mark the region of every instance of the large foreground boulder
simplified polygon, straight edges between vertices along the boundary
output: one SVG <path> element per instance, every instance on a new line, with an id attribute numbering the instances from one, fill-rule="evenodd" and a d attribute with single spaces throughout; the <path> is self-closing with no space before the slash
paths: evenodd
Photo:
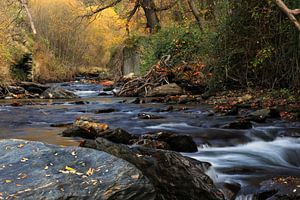
<path id="1" fill-rule="evenodd" d="M 60 87 L 55 87 L 57 86 L 53 87 L 52 87 L 44 91 L 41 95 L 42 98 L 47 99 L 68 99 L 81 98 L 72 92 L 68 90 L 64 89 Z"/>
<path id="2" fill-rule="evenodd" d="M 110 200 L 127 200 L 131 199 L 142 200 L 151 200 L 155 199 L 155 191 L 153 186 L 145 176 L 135 167 L 131 164 L 123 160 L 101 151 L 91 149 L 76 147 L 63 148 L 38 142 L 32 142 L 21 140 L 0 140 L 0 199 L 28 199 L 35 200 L 40 199 L 63 200 L 71 199 Z"/>
<path id="3" fill-rule="evenodd" d="M 160 150 L 145 148 L 138 146 L 129 148 L 128 146 L 121 144 L 116 144 L 102 138 L 98 138 L 95 140 L 88 140 L 81 144 L 82 146 L 95 149 L 106 152 L 120 158 L 126 160 L 136 166 L 151 182 L 154 186 L 157 194 L 156 200 L 181 200 L 185 199 L 190 200 L 222 200 L 224 199 L 223 195 L 214 185 L 212 181 L 208 176 L 204 174 L 204 170 L 207 166 L 207 163 L 203 163 L 193 159 L 185 157 L 178 153 L 171 151 Z"/>
<path id="4" fill-rule="evenodd" d="M 172 84 L 163 85 L 152 89 L 147 96 L 156 97 L 161 97 L 171 95 L 182 95 L 184 92 L 182 88 L 178 85 L 175 83 L 170 83 Z"/>

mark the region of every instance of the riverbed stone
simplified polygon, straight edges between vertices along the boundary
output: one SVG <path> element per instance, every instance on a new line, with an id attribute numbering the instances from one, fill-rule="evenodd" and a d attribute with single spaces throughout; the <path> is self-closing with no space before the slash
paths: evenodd
<path id="1" fill-rule="evenodd" d="M 175 83 L 170 83 L 172 84 L 163 85 L 152 89 L 147 96 L 156 97 L 166 96 L 171 95 L 182 95 L 184 92 L 182 88 L 178 85 Z"/>
<path id="2" fill-rule="evenodd" d="M 261 186 L 258 192 L 256 192 L 255 197 L 255 198 L 259 199 L 276 200 L 299 200 L 300 198 L 300 178 L 291 176 L 287 177 L 276 177 L 269 180 L 264 181 L 260 184 Z"/>
<path id="3" fill-rule="evenodd" d="M 72 99 L 81 98 L 72 92 L 68 90 L 64 89 L 60 87 L 53 87 L 46 90 L 41 94 L 41 98 L 48 99 Z"/>
<path id="4" fill-rule="evenodd" d="M 188 135 L 182 135 L 170 132 L 168 132 L 162 131 L 164 132 L 159 132 L 150 134 L 146 134 L 142 136 L 142 139 L 146 139 L 156 141 L 166 142 L 164 143 L 168 144 L 168 148 L 165 149 L 168 149 L 179 152 L 190 152 L 188 153 L 197 152 L 198 150 L 197 145 L 194 141 L 192 137 Z"/>
<path id="5" fill-rule="evenodd" d="M 98 138 L 95 140 L 88 140 L 81 144 L 82 146 L 95 149 L 106 152 L 115 156 L 123 159 L 131 163 L 141 170 L 144 175 L 148 178 L 155 188 L 156 192 L 156 200 L 181 200 L 185 199 L 192 200 L 223 200 L 224 198 L 222 192 L 217 189 L 210 178 L 203 172 L 206 164 L 191 158 L 185 157 L 176 152 L 146 148 L 138 146 L 130 147 L 126 145 L 113 143 L 103 138 Z"/>
<path id="6" fill-rule="evenodd" d="M 0 199 L 17 199 L 32 200 L 41 199 L 64 200 L 70 199 L 77 200 L 83 199 L 92 200 L 110 200 L 114 199 L 119 200 L 127 200 L 131 199 L 142 200 L 146 199 L 154 200 L 156 195 L 154 187 L 148 179 L 133 165 L 126 161 L 104 152 L 86 148 L 76 147 L 70 147 L 64 148 L 39 142 L 34 142 L 9 139 L 11 140 L 0 140 Z"/>

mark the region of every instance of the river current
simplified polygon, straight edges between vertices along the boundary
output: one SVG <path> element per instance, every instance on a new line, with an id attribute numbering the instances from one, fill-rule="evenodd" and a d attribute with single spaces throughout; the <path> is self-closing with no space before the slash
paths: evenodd
<path id="1" fill-rule="evenodd" d="M 264 124 L 254 124 L 253 128 L 245 130 L 222 129 L 221 126 L 234 120 L 235 116 L 212 115 L 212 107 L 205 105 L 173 105 L 176 109 L 171 112 L 159 112 L 168 106 L 164 104 L 137 104 L 123 103 L 124 99 L 128 102 L 133 98 L 118 98 L 111 96 L 97 96 L 102 86 L 94 84 L 70 83 L 61 86 L 76 93 L 82 99 L 67 100 L 0 100 L 0 139 L 15 138 L 40 141 L 65 146 L 78 145 L 80 138 L 64 138 L 59 135 L 65 128 L 52 127 L 51 125 L 72 123 L 78 117 L 85 116 L 107 124 L 112 128 L 121 128 L 135 134 L 140 134 L 157 131 L 171 131 L 181 134 L 188 134 L 192 136 L 198 145 L 199 152 L 184 155 L 203 161 L 209 162 L 212 166 L 206 172 L 216 184 L 227 183 L 239 183 L 242 187 L 241 194 L 246 196 L 264 180 L 279 176 L 293 176 L 300 177 L 300 137 L 300 123 L 277 120 Z M 138 113 L 147 113 L 162 116 L 162 119 L 144 120 L 137 117 Z M 117 112 L 98 114 L 94 114 L 98 109 L 113 108 Z M 13 107 L 9 104 L 21 101 L 24 106 L 18 107 Z M 78 104 L 78 101 L 84 101 L 86 104 Z M 237 199 L 242 199 L 240 195 Z"/>

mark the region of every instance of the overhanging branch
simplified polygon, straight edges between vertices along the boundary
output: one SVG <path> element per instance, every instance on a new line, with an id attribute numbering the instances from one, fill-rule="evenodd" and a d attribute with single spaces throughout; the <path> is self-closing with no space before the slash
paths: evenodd
<path id="1" fill-rule="evenodd" d="M 298 30 L 299 32 L 300 30 L 300 23 L 295 16 L 295 15 L 300 14 L 300 9 L 298 9 L 292 10 L 287 7 L 285 3 L 281 0 L 275 0 L 276 5 L 286 14 L 289 19 L 294 25 Z"/>

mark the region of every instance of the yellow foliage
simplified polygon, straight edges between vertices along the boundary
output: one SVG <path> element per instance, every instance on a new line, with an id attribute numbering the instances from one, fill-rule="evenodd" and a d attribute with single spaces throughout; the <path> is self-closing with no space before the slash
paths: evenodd
<path id="1" fill-rule="evenodd" d="M 38 32 L 41 36 L 49 45 L 50 49 L 54 49 L 54 54 L 66 63 L 78 66 L 95 66 L 100 67 L 105 66 L 109 59 L 110 55 L 110 49 L 114 46 L 122 42 L 125 34 L 124 26 L 125 21 L 121 19 L 113 9 L 108 9 L 104 11 L 95 18 L 89 19 L 81 17 L 87 8 L 77 0 L 31 0 L 31 7 L 33 11 L 33 16 L 36 21 Z"/>

